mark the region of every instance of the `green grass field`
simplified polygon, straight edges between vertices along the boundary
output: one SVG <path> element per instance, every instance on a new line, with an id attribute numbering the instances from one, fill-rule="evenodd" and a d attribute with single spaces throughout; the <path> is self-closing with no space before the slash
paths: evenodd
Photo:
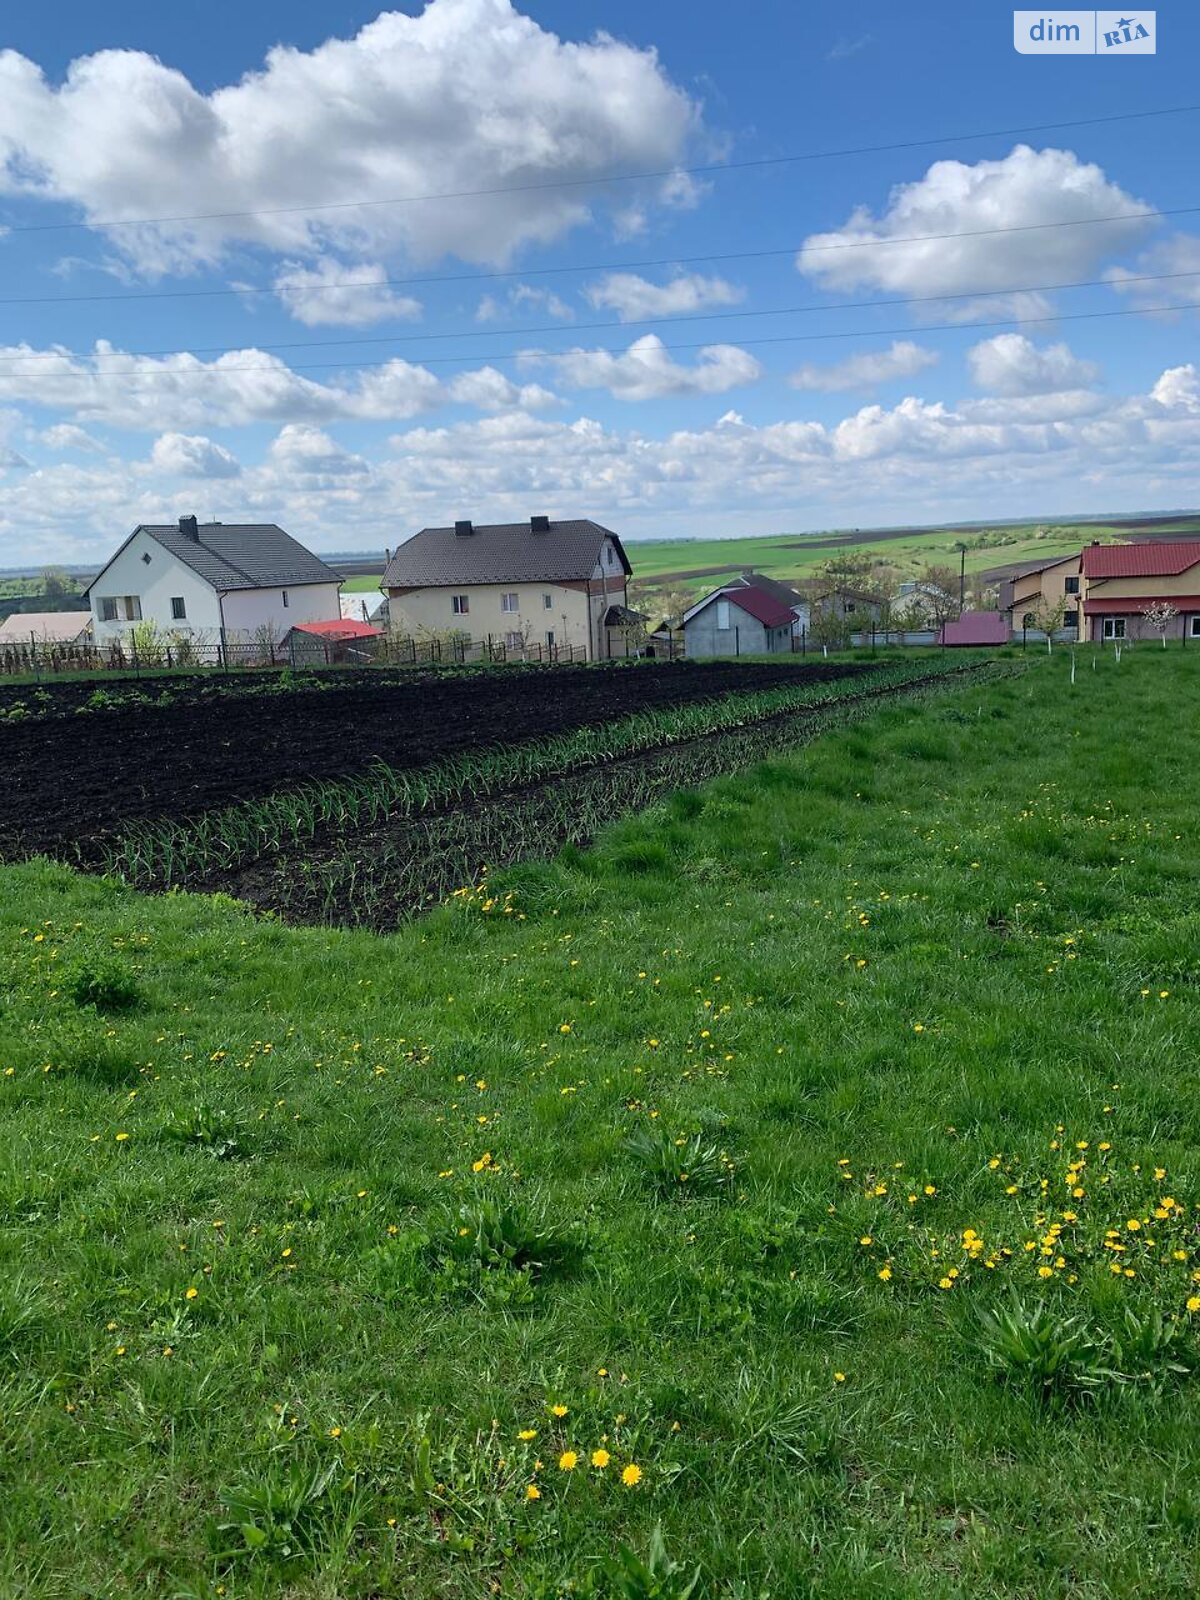
<path id="1" fill-rule="evenodd" d="M 344 580 L 342 584 L 342 592 L 352 594 L 378 593 L 383 572 L 373 575 L 360 575 L 352 576 Z"/>
<path id="2" fill-rule="evenodd" d="M 1033 656 L 1024 674 L 885 710 L 798 753 L 675 798 L 552 864 L 526 866 L 391 937 L 283 928 L 218 899 L 150 898 L 38 862 L 0 873 L 0 1069 L 4 1268 L 0 1283 L 4 1492 L 0 1505 L 0 1594 L 18 1596 L 290 1597 L 309 1600 L 476 1596 L 872 1600 L 1191 1600 L 1200 1538 L 1196 1095 L 1200 932 L 1194 755 L 1181 733 L 1200 711 L 1200 652 L 1136 647 L 1123 660 Z"/>
<path id="3" fill-rule="evenodd" d="M 931 565 L 960 565 L 956 542 L 968 542 L 966 571 L 978 572 L 1023 560 L 1067 554 L 1094 538 L 1107 542 L 1128 537 L 1128 530 L 1112 524 L 1047 522 L 982 529 L 931 529 L 915 531 L 911 538 L 870 540 L 839 548 L 808 546 L 800 535 L 722 540 L 629 541 L 627 548 L 637 582 L 652 585 L 663 575 L 730 564 L 754 568 L 782 581 L 804 578 L 817 566 L 838 554 L 862 554 L 897 567 L 905 576 L 913 576 Z M 720 582 L 719 578 L 695 577 L 670 585 L 702 592 Z M 1184 519 L 1148 533 L 1200 530 L 1200 519 Z"/>

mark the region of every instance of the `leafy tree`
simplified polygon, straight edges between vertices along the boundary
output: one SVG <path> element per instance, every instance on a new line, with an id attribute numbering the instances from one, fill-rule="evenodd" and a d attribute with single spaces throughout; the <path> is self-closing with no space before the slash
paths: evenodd
<path id="1" fill-rule="evenodd" d="M 67 571 L 59 566 L 47 566 L 41 572 L 41 590 L 47 599 L 57 600 L 74 591 L 74 586 Z"/>

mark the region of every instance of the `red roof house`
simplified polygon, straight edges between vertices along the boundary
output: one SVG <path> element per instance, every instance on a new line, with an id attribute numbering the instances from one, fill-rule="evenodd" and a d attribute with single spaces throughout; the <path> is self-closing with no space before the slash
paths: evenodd
<path id="1" fill-rule="evenodd" d="M 370 642 L 382 636 L 383 630 L 363 621 L 349 617 L 295 624 L 283 641 L 292 662 L 307 664 L 330 664 L 348 661 L 364 661 L 372 658 Z"/>
<path id="2" fill-rule="evenodd" d="M 1153 605 L 1169 606 L 1177 615 L 1168 621 L 1165 636 L 1200 640 L 1200 540 L 1164 540 L 1125 545 L 1088 545 L 1082 552 L 1083 611 L 1087 629 L 1085 637 L 1103 640 L 1163 636 L 1143 615 Z"/>

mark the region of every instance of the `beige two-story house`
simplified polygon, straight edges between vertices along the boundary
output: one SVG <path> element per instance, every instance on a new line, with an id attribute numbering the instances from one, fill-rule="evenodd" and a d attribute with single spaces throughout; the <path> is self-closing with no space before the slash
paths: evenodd
<path id="1" fill-rule="evenodd" d="M 589 519 L 554 520 L 542 515 L 520 523 L 479 524 L 463 519 L 450 526 L 423 529 L 397 548 L 388 562 L 381 585 L 388 596 L 391 627 L 420 638 L 463 634 L 477 640 L 489 639 L 516 651 L 530 646 L 583 649 L 587 660 L 602 659 L 613 653 L 614 618 L 627 611 L 627 582 L 632 570 L 618 535 Z"/>
<path id="2" fill-rule="evenodd" d="M 1062 628 L 1081 636 L 1081 580 L 1079 551 L 1068 554 L 1024 563 L 1013 569 L 1001 584 L 999 608 L 1007 617 L 1009 626 L 1014 633 L 1036 628 L 1038 616 L 1062 606 L 1063 612 Z"/>

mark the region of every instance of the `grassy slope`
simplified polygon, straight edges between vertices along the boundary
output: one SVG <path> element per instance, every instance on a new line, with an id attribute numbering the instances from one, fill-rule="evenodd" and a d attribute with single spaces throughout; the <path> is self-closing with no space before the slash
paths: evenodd
<path id="1" fill-rule="evenodd" d="M 753 567 L 781 580 L 803 577 L 814 567 L 842 551 L 828 548 L 806 549 L 799 536 L 774 536 L 742 539 L 691 541 L 630 541 L 627 547 L 637 580 L 652 581 L 661 574 L 734 563 Z M 1096 538 L 1106 542 L 1126 536 L 1120 528 L 1105 524 L 1051 524 L 1055 529 L 1066 528 L 1065 537 L 1035 538 L 1036 523 L 996 530 L 1006 542 L 967 551 L 966 570 L 972 573 L 1036 557 L 1051 557 L 1077 550 L 1082 542 Z M 958 539 L 976 540 L 984 530 L 928 529 L 908 539 L 868 541 L 845 548 L 846 553 L 863 554 L 895 565 L 912 575 L 931 565 L 959 565 Z M 696 578 L 684 585 L 701 591 L 711 586 L 712 580 Z M 1182 522 L 1171 527 L 1190 528 L 1194 523 Z"/>
<path id="2" fill-rule="evenodd" d="M 988 1377 L 965 1317 L 1011 1284 L 1110 1326 L 1126 1301 L 1181 1314 L 1195 1262 L 1171 1260 L 1177 1225 L 1150 1221 L 1156 1195 L 1200 1201 L 1194 1129 L 1198 848 L 1193 755 L 1177 733 L 1200 707 L 1200 654 L 1142 649 L 1067 684 L 1065 654 L 997 686 L 906 708 L 614 829 L 592 854 L 510 875 L 524 917 L 457 908 L 390 939 L 261 925 L 220 900 L 149 900 L 36 863 L 0 878 L 0 974 L 12 988 L 0 1020 L 5 1262 L 0 1294 L 5 1479 L 0 1515 L 0 1593 L 180 1595 L 406 1596 L 557 1595 L 620 1539 L 643 1551 L 657 1521 L 675 1555 L 707 1565 L 710 1596 L 939 1597 L 1191 1596 L 1200 1518 L 1195 1392 L 1122 1390 L 1081 1408 L 1049 1406 Z M 506 1197 L 584 1231 L 582 1263 L 531 1287 L 510 1269 L 471 1274 L 453 1207 Z M 704 1128 L 737 1164 L 734 1197 L 658 1199 L 624 1140 L 634 1128 Z M 211 1562 L 206 1523 L 229 1488 L 296 1496 L 326 1466 L 334 1475 L 265 1550 L 227 1567 Z M 145 1001 L 101 1020 L 68 999 L 72 978 L 104 959 L 137 969 Z M 1048 1284 L 1036 1275 L 1039 1206 L 1075 1209 Z M 1098 1239 L 1118 1227 L 1135 1277 L 1113 1276 Z M 1089 1162 L 1070 1201 L 1054 1139 Z M 989 1270 L 960 1243 L 970 1227 L 1001 1264 Z M 628 1489 L 614 1475 L 633 1460 L 645 1477 Z M 432 1439 L 428 1493 L 416 1441 Z"/>

